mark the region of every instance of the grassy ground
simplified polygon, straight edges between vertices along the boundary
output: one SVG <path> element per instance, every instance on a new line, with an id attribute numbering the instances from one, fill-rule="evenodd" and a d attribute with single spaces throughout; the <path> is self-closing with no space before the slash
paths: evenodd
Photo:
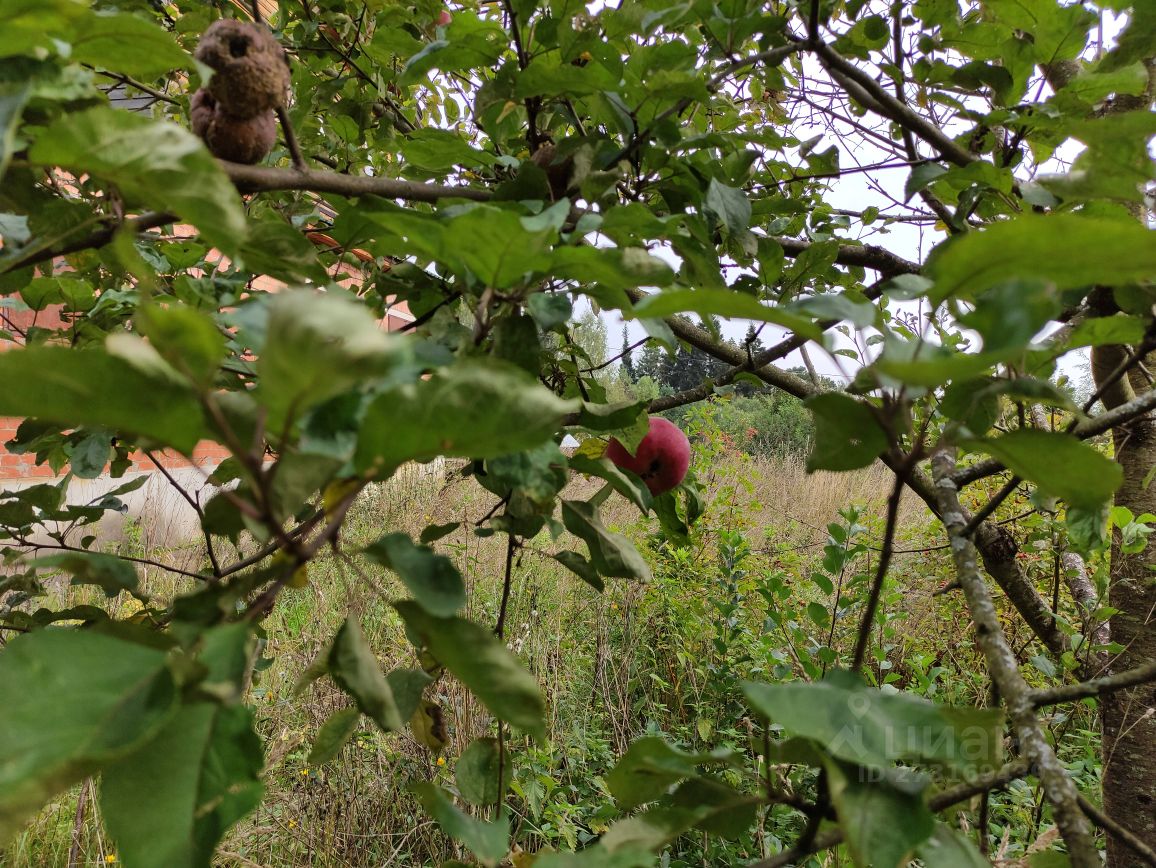
<path id="1" fill-rule="evenodd" d="M 771 629 L 761 581 L 786 581 L 802 601 L 820 598 L 805 577 L 815 570 L 838 510 L 859 503 L 866 537 L 877 537 L 890 478 L 882 467 L 851 474 L 807 476 L 797 460 L 756 461 L 720 452 L 700 460 L 699 475 L 710 502 L 701 537 L 692 548 L 673 552 L 654 545 L 653 527 L 619 497 L 607 502 L 607 523 L 635 539 L 656 569 L 650 585 L 616 583 L 600 595 L 543 554 L 553 549 L 548 534 L 530 542 L 515 564 L 506 639 L 540 681 L 549 706 L 550 740 L 546 745 L 511 744 L 515 757 L 516 840 L 526 849 L 577 847 L 605 828 L 615 811 L 601 778 L 633 738 L 647 731 L 664 732 L 696 747 L 743 744 L 750 730 L 733 686 L 738 676 L 797 677 L 810 640 L 787 628 Z M 266 623 L 268 668 L 258 673 L 250 695 L 267 748 L 267 797 L 259 809 L 228 836 L 220 856 L 220 865 L 335 868 L 432 864 L 464 856 L 419 809 L 406 788 L 411 779 L 433 779 L 452 787 L 454 760 L 473 738 L 493 734 L 493 720 L 455 682 L 445 677 L 434 687 L 448 724 L 449 746 L 437 757 L 407 734 L 387 736 L 364 725 L 336 760 L 318 769 L 306 765 L 312 740 L 325 719 L 348 702 L 326 679 L 294 697 L 294 682 L 330 639 L 346 613 L 356 613 L 385 670 L 415 661 L 389 604 L 403 589 L 383 570 L 326 556 L 311 568 L 309 587 L 287 592 Z M 342 542 L 351 550 L 396 529 L 416 534 L 428 523 L 463 523 L 436 547 L 454 559 L 469 586 L 469 617 L 488 624 L 496 619 L 505 551 L 504 537 L 477 537 L 472 526 L 491 508 L 494 497 L 451 470 L 447 477 L 413 475 L 367 491 L 354 510 Z M 944 603 L 931 593 L 944 576 L 942 552 L 921 550 L 897 556 L 893 586 L 883 605 L 893 610 L 894 629 L 880 635 L 879 676 L 895 672 L 901 684 L 969 705 L 985 701 L 973 649 L 942 642 Z M 78 865 L 107 864 L 115 855 L 100 829 L 95 791 L 89 783 L 52 803 L 0 860 L 7 867 L 68 865 L 71 850 Z M 926 549 L 928 520 L 922 510 L 906 503 L 899 548 Z M 709 847 L 694 864 L 728 864 L 731 859 L 755 857 L 796 821 L 784 820 L 782 829 L 764 828 L 761 843 L 711 858 Z M 720 567 L 720 544 L 732 544 L 738 533 L 749 550 L 739 571 Z M 182 590 L 164 573 L 145 576 L 149 590 L 163 597 Z M 830 644 L 849 650 L 851 625 L 835 620 Z M 593 494 L 594 483 L 577 479 L 567 497 Z M 199 557 L 193 550 L 166 554 L 179 560 Z M 720 610 L 722 592 L 740 605 Z M 869 549 L 858 570 L 871 566 Z"/>

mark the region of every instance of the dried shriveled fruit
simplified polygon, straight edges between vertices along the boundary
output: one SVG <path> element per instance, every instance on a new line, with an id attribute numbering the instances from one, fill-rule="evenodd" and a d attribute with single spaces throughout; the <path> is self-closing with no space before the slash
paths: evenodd
<path id="1" fill-rule="evenodd" d="M 228 19 L 217 19 L 206 29 L 195 52 L 195 57 L 215 71 L 208 87 L 222 111 L 236 118 L 260 117 L 284 105 L 290 79 L 288 61 L 283 48 L 267 28 L 254 23 Z"/>
<path id="2" fill-rule="evenodd" d="M 559 158 L 557 146 L 550 142 L 545 142 L 538 147 L 530 157 L 531 161 L 545 171 L 553 199 L 557 200 L 563 198 L 569 189 L 574 167 L 574 156 L 567 156 Z"/>
<path id="3" fill-rule="evenodd" d="M 201 88 L 193 95 L 190 106 L 191 125 L 193 132 L 203 140 L 211 153 L 216 157 L 238 163 L 253 164 L 263 159 L 273 147 L 276 139 L 276 120 L 273 111 L 269 110 L 250 118 L 238 118 L 224 112 L 220 104 L 207 89 Z"/>

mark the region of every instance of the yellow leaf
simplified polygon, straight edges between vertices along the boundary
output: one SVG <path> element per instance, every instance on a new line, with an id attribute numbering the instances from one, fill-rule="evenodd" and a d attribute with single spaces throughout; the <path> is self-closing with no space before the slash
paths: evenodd
<path id="1" fill-rule="evenodd" d="M 286 583 L 287 586 L 293 588 L 304 588 L 309 585 L 308 568 L 308 564 L 303 564 L 296 569 Z"/>
<path id="2" fill-rule="evenodd" d="M 595 460 L 599 459 L 605 454 L 608 442 L 596 437 L 591 437 L 582 442 L 577 449 L 575 453 Z"/>
<path id="3" fill-rule="evenodd" d="M 409 723 L 411 731 L 417 741 L 436 753 L 440 753 L 447 745 L 447 735 L 443 710 L 437 703 L 427 700 L 423 700 L 414 713 Z"/>
<path id="4" fill-rule="evenodd" d="M 355 478 L 337 480 L 329 484 L 325 489 L 322 496 L 322 503 L 325 516 L 329 517 L 350 494 L 361 484 L 361 479 Z"/>

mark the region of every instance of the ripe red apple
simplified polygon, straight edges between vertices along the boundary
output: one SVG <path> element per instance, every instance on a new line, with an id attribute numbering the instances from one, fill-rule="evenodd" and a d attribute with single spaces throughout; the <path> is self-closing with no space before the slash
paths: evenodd
<path id="1" fill-rule="evenodd" d="M 438 27 L 445 27 L 450 25 L 452 21 L 452 14 L 447 10 L 442 10 L 438 15 L 435 22 Z"/>
<path id="2" fill-rule="evenodd" d="M 653 495 L 658 495 L 674 489 L 686 475 L 690 460 L 690 445 L 687 437 L 677 426 L 663 417 L 650 417 L 648 432 L 633 455 L 615 439 L 611 439 L 605 455 L 617 466 L 634 472 L 642 478 Z"/>

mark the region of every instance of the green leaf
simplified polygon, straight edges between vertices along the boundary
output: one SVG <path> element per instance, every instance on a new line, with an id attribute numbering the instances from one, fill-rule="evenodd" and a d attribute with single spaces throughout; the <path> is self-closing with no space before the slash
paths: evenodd
<path id="1" fill-rule="evenodd" d="M 30 160 L 41 165 L 62 167 L 77 173 L 88 173 L 114 184 L 127 199 L 141 203 L 159 212 L 172 212 L 196 225 L 203 236 L 227 255 L 233 255 L 246 234 L 246 223 L 237 191 L 196 135 L 172 123 L 155 121 L 143 115 L 106 108 L 96 108 L 66 115 L 40 134 L 29 153 Z"/>
<path id="2" fill-rule="evenodd" d="M 645 803 L 659 799 L 675 784 L 685 779 L 699 777 L 698 766 L 726 765 L 732 762 L 731 754 L 724 752 L 704 754 L 691 754 L 678 749 L 660 737 L 643 737 L 634 741 L 620 760 L 606 776 L 607 784 L 623 812 L 629 811 Z"/>
<path id="3" fill-rule="evenodd" d="M 172 304 L 165 307 L 154 305 L 143 305 L 137 310 L 134 320 L 140 332 L 145 335 L 165 360 L 199 387 L 206 388 L 211 385 L 226 354 L 225 338 L 212 319 L 203 313 L 186 305 Z"/>
<path id="4" fill-rule="evenodd" d="M 111 555 L 92 552 L 63 552 L 33 559 L 30 563 L 39 568 L 53 568 L 62 570 L 72 575 L 71 585 L 95 585 L 100 587 L 107 597 L 113 597 L 123 591 L 136 592 L 139 580 L 134 564 Z"/>
<path id="5" fill-rule="evenodd" d="M 649 418 L 646 412 L 649 401 L 642 400 L 608 404 L 602 404 L 584 401 L 579 412 L 578 424 L 588 430 L 601 433 L 618 431 L 625 428 L 643 426 L 642 437 L 649 429 Z M 630 448 L 637 448 L 638 443 L 629 444 L 623 443 Z"/>
<path id="6" fill-rule="evenodd" d="M 201 438 L 204 428 L 201 408 L 192 392 L 166 377 L 142 371 L 124 359 L 98 349 L 78 350 L 55 346 L 40 345 L 0 353 L 0 380 L 6 384 L 0 391 L 0 414 L 21 417 L 30 417 L 62 424 L 102 426 L 124 433 L 147 436 L 188 455 Z"/>
<path id="7" fill-rule="evenodd" d="M 1068 434 L 1030 429 L 1018 429 L 997 438 L 966 441 L 962 445 L 971 450 L 989 453 L 1019 476 L 1035 483 L 1044 494 L 1062 499 L 1071 505 L 1093 510 L 1109 500 L 1123 480 L 1122 470 L 1118 464 L 1089 445 Z"/>
<path id="8" fill-rule="evenodd" d="M 677 546 L 685 546 L 689 544 L 689 527 L 679 514 L 678 509 L 678 503 L 675 491 L 670 491 L 653 498 L 652 507 L 659 520 L 663 533 Z"/>
<path id="9" fill-rule="evenodd" d="M 1065 511 L 1064 518 L 1069 540 L 1078 552 L 1086 554 L 1106 547 L 1109 541 L 1107 534 L 1108 509 L 1106 503 L 1097 508 L 1087 509 L 1076 506 L 1069 506 Z"/>
<path id="10" fill-rule="evenodd" d="M 715 316 L 772 323 L 791 329 L 798 334 L 813 338 L 818 337 L 819 331 L 812 321 L 784 308 L 764 304 L 750 294 L 728 289 L 671 289 L 649 295 L 634 305 L 633 310 L 622 312 L 625 319 L 656 319 L 689 312 L 695 313 L 704 318 Z"/>
<path id="11" fill-rule="evenodd" d="M 422 531 L 420 537 L 420 542 L 425 545 L 435 542 L 454 532 L 461 526 L 461 522 L 452 522 L 443 524 L 427 525 Z"/>
<path id="12" fill-rule="evenodd" d="M 493 738 L 479 738 L 470 743 L 459 758 L 455 767 L 455 779 L 462 798 L 474 805 L 483 806 L 498 804 L 502 798 L 510 779 L 510 771 L 508 767 L 502 773 L 502 785 L 499 785 L 499 771 L 502 767 L 498 742 Z"/>
<path id="13" fill-rule="evenodd" d="M 191 66 L 191 58 L 178 45 L 170 33 L 152 22 L 128 13 L 98 13 L 84 18 L 71 39 L 71 60 L 144 79 L 152 79 L 172 70 Z"/>
<path id="14" fill-rule="evenodd" d="M 90 309 L 95 302 L 93 285 L 84 279 L 54 276 L 35 278 L 20 289 L 20 296 L 31 310 L 42 311 L 53 305 L 65 305 L 69 311 L 82 311 Z"/>
<path id="15" fill-rule="evenodd" d="M 585 558 L 577 552 L 564 550 L 553 555 L 556 560 L 600 593 L 604 591 L 605 586 L 596 568 Z"/>
<path id="16" fill-rule="evenodd" d="M 742 190 L 724 185 L 711 178 L 704 201 L 705 209 L 716 217 L 733 234 L 743 233 L 749 228 L 752 214 L 752 205 Z"/>
<path id="17" fill-rule="evenodd" d="M 696 818 L 695 827 L 711 834 L 734 840 L 743 836 L 755 821 L 761 801 L 759 797 L 741 793 L 726 784 L 708 777 L 697 777 L 684 782 L 672 793 L 671 802 L 675 807 L 693 810 L 700 815 Z"/>
<path id="18" fill-rule="evenodd" d="M 1071 349 L 1082 347 L 1120 344 L 1131 345 L 1139 343 L 1143 338 L 1148 325 L 1142 317 L 1118 314 L 1110 316 L 1096 317 L 1083 320 L 1073 330 L 1066 346 Z"/>
<path id="19" fill-rule="evenodd" d="M 1104 59 L 1099 67 L 1104 70 L 1118 69 L 1150 56 L 1152 44 L 1156 44 L 1156 10 L 1151 5 L 1141 2 L 1132 3 L 1131 13 L 1128 17 L 1127 28 L 1117 37 L 1116 46 Z"/>
<path id="20" fill-rule="evenodd" d="M 987 861 L 970 840 L 949 826 L 936 822 L 934 835 L 920 844 L 916 854 L 925 865 L 932 865 L 936 868 L 991 868 L 992 863 Z"/>
<path id="21" fill-rule="evenodd" d="M 821 628 L 826 628 L 830 623 L 830 614 L 827 608 L 818 602 L 813 601 L 807 604 L 806 610 L 809 618 L 815 625 Z"/>
<path id="22" fill-rule="evenodd" d="M 66 444 L 65 449 L 71 471 L 77 477 L 83 479 L 94 479 L 101 476 L 113 455 L 113 447 L 109 433 L 98 429 L 87 434 L 78 442 Z"/>
<path id="23" fill-rule="evenodd" d="M 960 323 L 977 331 L 982 336 L 984 353 L 998 352 L 1002 354 L 1022 353 L 1033 337 L 1050 321 L 1059 315 L 1063 306 L 1058 295 L 1050 284 L 1034 280 L 1011 280 L 978 294 L 973 310 L 960 313 L 958 319 Z"/>
<path id="24" fill-rule="evenodd" d="M 856 292 L 857 299 L 846 294 L 824 294 L 808 296 L 790 303 L 788 308 L 805 316 L 838 321 L 848 321 L 858 328 L 868 328 L 874 324 L 878 313 L 877 308 Z"/>
<path id="25" fill-rule="evenodd" d="M 990 429 L 999 416 L 999 399 L 994 380 L 988 378 L 954 381 L 945 390 L 940 405 L 940 410 L 947 418 L 964 423 L 973 434 L 982 435 Z"/>
<path id="26" fill-rule="evenodd" d="M 805 405 L 813 414 L 815 422 L 814 442 L 806 466 L 808 472 L 819 470 L 844 471 L 869 466 L 888 447 L 887 435 L 879 425 L 874 415 L 866 405 L 843 393 L 831 392 L 807 398 Z"/>
<path id="27" fill-rule="evenodd" d="M 57 33 L 68 34 L 77 20 L 82 20 L 89 15 L 88 4 L 74 0 L 4 0 L 0 5 L 0 17 L 4 22 L 4 27 L 0 35 L 0 57 L 24 54 L 32 55 L 44 53 L 53 40 L 52 36 Z"/>
<path id="28" fill-rule="evenodd" d="M 337 632 L 328 656 L 328 663 L 330 675 L 340 688 L 352 697 L 360 710 L 376 723 L 384 731 L 400 731 L 405 725 L 406 719 L 402 717 L 395 701 L 391 688 L 364 636 L 355 616 L 349 616 Z"/>
<path id="29" fill-rule="evenodd" d="M 650 568 L 629 539 L 621 534 L 611 531 L 603 525 L 594 506 L 580 501 L 562 500 L 562 516 L 566 529 L 586 542 L 590 553 L 590 561 L 600 576 L 640 579 L 646 581 L 651 577 Z"/>
<path id="30" fill-rule="evenodd" d="M 904 187 L 904 202 L 908 201 L 916 194 L 925 189 L 938 178 L 947 173 L 947 168 L 939 164 L 930 162 L 917 165 L 912 170 Z"/>
<path id="31" fill-rule="evenodd" d="M 382 394 L 367 409 L 357 448 L 357 462 L 360 467 L 377 466 L 392 469 L 409 460 L 428 460 L 440 455 L 479 458 L 488 458 L 534 448 L 557 431 L 565 414 L 577 408 L 577 403 L 558 398 L 523 371 L 508 364 L 477 358 L 434 373 L 427 379 Z"/>
<path id="32" fill-rule="evenodd" d="M 826 765 L 830 795 L 854 862 L 860 868 L 905 868 L 915 853 L 916 848 L 931 836 L 935 828 L 935 819 L 923 799 L 922 792 L 926 785 L 926 779 L 918 779 L 909 770 L 897 769 L 894 774 L 865 776 L 863 770 L 828 761 Z"/>
<path id="33" fill-rule="evenodd" d="M 752 708 L 777 723 L 789 733 L 819 742 L 834 757 L 873 769 L 889 769 L 896 760 L 915 760 L 970 771 L 988 771 L 997 766 L 1002 752 L 1002 712 L 994 709 L 955 708 L 940 706 L 910 694 L 885 692 L 868 687 L 858 676 L 836 669 L 821 682 L 772 684 L 743 682 L 742 689 Z"/>
<path id="34" fill-rule="evenodd" d="M 323 765 L 335 757 L 357 729 L 361 716 L 361 711 L 357 708 L 343 708 L 332 713 L 319 729 L 307 761 L 309 766 L 314 767 Z"/>
<path id="35" fill-rule="evenodd" d="M 544 737 L 544 705 L 536 680 L 491 631 L 475 623 L 459 618 L 437 618 L 428 614 L 414 601 L 401 601 L 394 604 L 410 632 L 496 716 L 538 737 Z"/>
<path id="36" fill-rule="evenodd" d="M 565 293 L 536 292 L 530 295 L 527 300 L 527 308 L 541 329 L 548 331 L 567 322 L 572 315 L 573 307 L 570 297 Z"/>
<path id="37" fill-rule="evenodd" d="M 266 337 L 257 363 L 258 379 L 257 398 L 271 413 L 270 427 L 277 431 L 291 412 L 296 414 L 339 394 L 357 382 L 383 375 L 403 357 L 404 348 L 399 339 L 384 332 L 367 307 L 350 298 L 324 292 L 294 291 L 279 293 L 269 300 Z"/>
<path id="38" fill-rule="evenodd" d="M 278 215 L 270 215 L 263 219 L 251 219 L 248 224 L 248 234 L 238 253 L 238 266 L 255 273 L 263 274 L 292 285 L 306 282 L 321 285 L 329 282 L 328 272 L 318 263 L 318 248 L 296 227 Z"/>
<path id="39" fill-rule="evenodd" d="M 602 844 L 598 843 L 576 852 L 554 852 L 540 851 L 535 855 L 534 868 L 653 868 L 657 857 L 646 847 L 634 845 L 624 845 L 610 853 Z"/>
<path id="40" fill-rule="evenodd" d="M 499 320 L 493 329 L 493 357 L 515 365 L 530 374 L 536 376 L 540 370 L 542 349 L 536 322 L 531 316 L 519 313 Z"/>
<path id="41" fill-rule="evenodd" d="M 210 868 L 215 848 L 228 829 L 257 806 L 264 790 L 259 777 L 265 761 L 260 741 L 253 730 L 251 710 L 240 706 L 223 707 L 214 703 L 200 703 L 184 706 L 150 743 L 104 770 L 101 787 L 101 813 L 123 862 L 134 868 Z"/>
<path id="42" fill-rule="evenodd" d="M 92 632 L 49 629 L 15 637 L 0 653 L 0 693 L 4 698 L 4 725 L 0 727 L 0 840 L 8 840 L 48 799 L 148 741 L 169 720 L 176 706 L 177 695 L 164 652 Z"/>
<path id="43" fill-rule="evenodd" d="M 694 827 L 698 822 L 712 814 L 709 807 L 682 808 L 658 806 L 644 813 L 615 822 L 603 835 L 599 844 L 614 855 L 624 852 L 633 854 L 640 850 L 657 852 Z M 608 860 L 594 862 L 600 865 L 607 864 Z M 653 858 L 647 864 L 653 864 Z"/>
<path id="44" fill-rule="evenodd" d="M 492 155 L 473 147 L 459 133 L 433 128 L 419 128 L 408 135 L 401 145 L 402 155 L 408 165 L 435 174 L 445 174 L 457 166 L 472 167 L 494 165 L 495 159 Z"/>
<path id="45" fill-rule="evenodd" d="M 5 82 L 0 84 L 0 180 L 2 180 L 12 155 L 16 139 L 16 131 L 19 125 L 25 105 L 30 95 L 30 89 L 27 84 Z"/>
<path id="46" fill-rule="evenodd" d="M 674 279 L 674 273 L 667 263 L 639 248 L 599 248 L 583 246 L 579 247 L 562 247 L 555 250 L 550 270 L 555 276 L 590 284 L 597 284 L 617 290 L 646 286 L 665 286 Z M 540 293 L 530 297 L 543 297 Z"/>
<path id="47" fill-rule="evenodd" d="M 970 298 L 981 291 L 1011 279 L 1035 279 L 1050 282 L 1059 290 L 1097 285 L 1111 285 L 1148 280 L 1156 277 L 1156 233 L 1135 222 L 1127 222 L 1069 214 L 1035 215 L 1028 214 L 953 238 L 936 248 L 929 259 L 924 272 L 936 282 L 932 299 L 937 302 L 950 297 Z"/>
<path id="48" fill-rule="evenodd" d="M 456 807 L 448 793 L 432 783 L 417 782 L 411 785 L 411 789 L 421 802 L 423 807 L 438 823 L 445 833 L 468 848 L 484 865 L 495 866 L 509 851 L 509 825 L 504 813 L 492 821 L 479 820 L 469 816 Z"/>
<path id="49" fill-rule="evenodd" d="M 406 533 L 396 532 L 383 537 L 364 549 L 364 554 L 377 563 L 395 572 L 416 600 L 428 613 L 437 617 L 451 617 L 465 604 L 466 594 L 463 579 L 450 558 L 436 554 L 429 547 L 415 545 Z"/>
<path id="50" fill-rule="evenodd" d="M 604 479 L 620 494 L 625 497 L 645 515 L 649 512 L 652 500 L 651 494 L 643 481 L 637 475 L 621 469 L 605 458 L 595 460 L 581 454 L 577 453 L 568 459 L 569 466 L 574 471 Z"/>
<path id="51" fill-rule="evenodd" d="M 425 672 L 419 669 L 402 669 L 394 669 L 386 676 L 402 719 L 409 721 L 418 707 L 425 689 L 434 679 Z"/>

